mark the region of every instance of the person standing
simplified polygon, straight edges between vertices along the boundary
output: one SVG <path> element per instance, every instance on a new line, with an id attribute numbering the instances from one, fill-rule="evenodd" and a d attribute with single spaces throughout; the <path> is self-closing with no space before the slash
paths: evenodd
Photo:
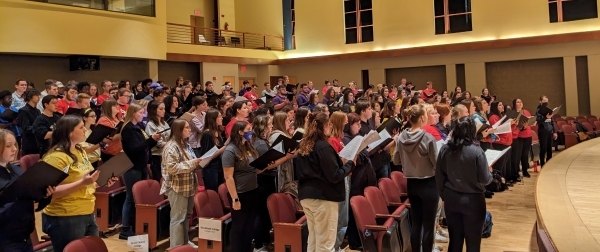
<path id="1" fill-rule="evenodd" d="M 544 107 L 548 107 L 548 103 L 549 101 L 547 96 L 544 95 L 540 97 L 540 103 L 537 108 L 536 113 L 536 121 L 538 125 L 538 134 L 540 146 L 540 166 L 544 166 L 546 162 L 552 158 L 552 141 L 557 139 L 557 135 L 556 130 L 554 127 L 554 120 L 551 113 L 545 114 L 540 114 L 540 109 Z"/>

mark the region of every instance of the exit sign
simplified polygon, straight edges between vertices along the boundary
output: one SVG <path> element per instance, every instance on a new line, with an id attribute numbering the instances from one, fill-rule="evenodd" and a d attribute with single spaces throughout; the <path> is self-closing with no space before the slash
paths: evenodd
<path id="1" fill-rule="evenodd" d="M 194 15 L 199 16 L 201 15 L 201 12 L 199 10 L 195 10 L 194 13 Z"/>

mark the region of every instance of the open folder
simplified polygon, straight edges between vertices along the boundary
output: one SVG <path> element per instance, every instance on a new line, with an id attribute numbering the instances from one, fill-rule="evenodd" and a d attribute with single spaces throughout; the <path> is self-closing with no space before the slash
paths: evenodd
<path id="1" fill-rule="evenodd" d="M 120 152 L 120 153 L 116 155 L 107 161 L 96 169 L 101 172 L 96 182 L 100 187 L 105 186 L 112 177 L 119 177 L 128 170 L 133 167 L 133 163 L 131 161 L 124 152 Z"/>
<path id="2" fill-rule="evenodd" d="M 363 150 L 370 144 L 376 141 L 382 139 L 378 132 L 372 130 L 367 134 L 363 137 L 364 136 L 356 136 L 340 151 L 339 156 L 347 160 L 352 160 L 356 157 L 358 153 Z"/>
<path id="3" fill-rule="evenodd" d="M 501 151 L 497 150 L 489 149 L 485 151 L 486 159 L 487 157 L 488 166 L 491 166 L 496 162 L 505 154 L 512 148 L 510 147 L 507 148 Z"/>
<path id="4" fill-rule="evenodd" d="M 380 137 L 380 139 L 373 142 L 368 145 L 369 153 L 369 155 L 372 155 L 376 153 L 380 150 L 384 149 L 387 145 L 393 141 L 393 139 L 387 130 L 382 130 L 382 131 L 378 133 Z"/>
<path id="5" fill-rule="evenodd" d="M 88 137 L 85 142 L 86 142 L 93 145 L 97 144 L 103 141 L 104 138 L 115 135 L 118 131 L 120 129 L 110 127 L 103 125 L 98 124 L 93 128 L 91 133 Z"/>
<path id="6" fill-rule="evenodd" d="M 290 151 L 288 150 L 293 150 L 297 149 L 299 145 L 298 141 L 292 139 L 282 134 L 280 134 L 273 143 L 272 146 L 275 146 L 281 142 L 283 142 L 283 152 Z"/>
<path id="7" fill-rule="evenodd" d="M 22 174 L 19 178 L 7 186 L 1 191 L 0 196 L 2 198 L 8 197 L 12 198 L 38 201 L 46 197 L 48 186 L 58 186 L 62 181 L 68 177 L 68 174 L 58 169 L 43 161 L 39 161 Z"/>
<path id="8" fill-rule="evenodd" d="M 251 166 L 257 169 L 262 170 L 266 168 L 270 163 L 275 161 L 281 158 L 285 157 L 286 154 L 283 148 L 284 142 L 283 144 L 283 141 L 275 145 L 270 149 L 262 155 L 250 163 L 250 167 Z"/>
<path id="9" fill-rule="evenodd" d="M 402 122 L 397 118 L 393 117 L 395 118 L 390 118 L 388 119 L 377 128 L 377 131 L 380 132 L 385 129 L 390 134 L 391 134 L 395 131 L 393 130 L 400 130 L 402 126 Z"/>

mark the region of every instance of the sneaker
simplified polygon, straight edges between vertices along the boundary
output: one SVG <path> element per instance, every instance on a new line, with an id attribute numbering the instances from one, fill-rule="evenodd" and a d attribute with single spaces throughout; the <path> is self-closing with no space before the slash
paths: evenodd
<path id="1" fill-rule="evenodd" d="M 194 243 L 192 241 L 188 241 L 188 245 L 195 249 L 198 249 L 198 246 Z"/>
<path id="2" fill-rule="evenodd" d="M 256 249 L 256 248 L 252 251 L 255 252 L 268 252 L 268 251 L 263 245 L 263 247 Z"/>
<path id="3" fill-rule="evenodd" d="M 448 238 L 447 238 L 443 236 L 438 233 L 436 233 L 435 236 L 435 242 L 438 243 L 448 243 Z"/>
<path id="4" fill-rule="evenodd" d="M 449 238 L 449 235 L 448 230 L 442 228 L 438 228 L 437 231 L 437 233 L 444 237 Z"/>

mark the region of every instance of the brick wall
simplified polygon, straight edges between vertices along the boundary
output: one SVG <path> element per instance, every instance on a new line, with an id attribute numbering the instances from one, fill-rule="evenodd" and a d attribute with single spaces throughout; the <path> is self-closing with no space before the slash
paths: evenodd
<path id="1" fill-rule="evenodd" d="M 562 105 L 560 114 L 565 115 L 566 111 L 565 104 L 564 71 L 562 58 L 548 58 L 546 59 L 523 60 L 517 61 L 491 62 L 486 63 L 486 76 L 487 86 L 491 93 L 497 95 L 498 99 L 505 104 L 511 104 L 513 99 L 520 98 L 524 103 L 526 109 L 533 113 L 539 103 L 539 96 L 544 95 L 549 97 L 551 107 Z M 482 90 L 469 90 L 474 95 L 479 95 Z"/>
<path id="2" fill-rule="evenodd" d="M 407 80 L 412 82 L 415 87 L 415 90 L 425 89 L 425 85 L 427 81 L 433 81 L 433 88 L 440 93 L 446 89 L 446 70 L 445 65 L 441 66 L 426 66 L 422 67 L 400 68 L 386 69 L 385 73 L 386 75 L 386 84 L 396 84 L 396 85 L 400 84 L 402 78 L 406 78 Z"/>

